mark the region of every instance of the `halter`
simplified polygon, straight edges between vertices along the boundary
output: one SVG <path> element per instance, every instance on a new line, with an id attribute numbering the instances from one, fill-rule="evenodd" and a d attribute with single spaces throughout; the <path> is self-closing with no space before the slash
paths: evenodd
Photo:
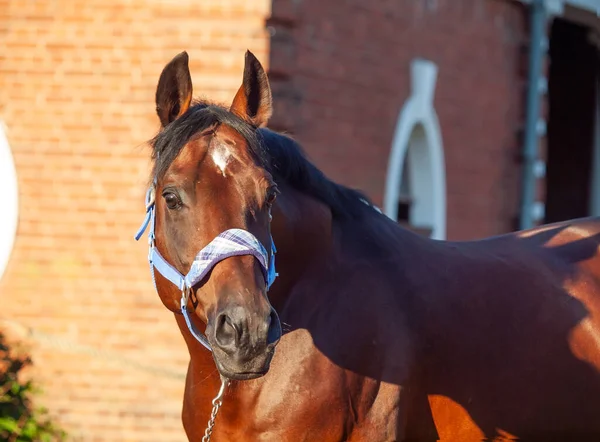
<path id="1" fill-rule="evenodd" d="M 205 335 L 196 329 L 190 318 L 187 306 L 193 286 L 200 282 L 217 263 L 232 256 L 250 255 L 255 257 L 260 265 L 268 291 L 278 274 L 275 270 L 275 257 L 276 249 L 271 235 L 270 239 L 271 245 L 270 258 L 266 249 L 252 233 L 242 229 L 229 229 L 219 234 L 211 242 L 198 252 L 188 273 L 184 276 L 163 258 L 155 245 L 155 187 L 153 186 L 147 190 L 145 201 L 146 207 L 146 213 L 144 221 L 136 234 L 134 239 L 139 240 L 147 228 L 150 226 L 148 235 L 149 249 L 148 259 L 152 277 L 156 291 L 157 289 L 154 273 L 154 269 L 181 290 L 182 295 L 180 303 L 181 311 L 190 332 L 204 347 L 211 351 L 213 351 Z M 269 212 L 269 219 L 272 219 Z"/>

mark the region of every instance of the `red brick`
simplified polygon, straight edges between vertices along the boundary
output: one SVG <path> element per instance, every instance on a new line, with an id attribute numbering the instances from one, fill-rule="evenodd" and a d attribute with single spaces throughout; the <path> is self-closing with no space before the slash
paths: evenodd
<path id="1" fill-rule="evenodd" d="M 430 10 L 421 2 L 414 2 L 412 7 L 404 2 L 345 2 L 344 13 L 340 15 L 337 2 L 300 2 L 294 13 L 299 19 L 293 25 L 275 22 L 275 32 L 291 33 L 293 40 L 285 45 L 294 49 L 295 61 L 287 82 L 278 87 L 279 95 L 285 95 L 285 87 L 293 88 L 300 100 L 285 108 L 295 135 L 316 163 L 332 178 L 342 183 L 363 189 L 377 203 L 381 203 L 394 128 L 400 111 L 409 93 L 409 62 L 418 56 L 436 62 L 439 68 L 435 103 L 442 130 L 447 177 L 448 235 L 450 239 L 486 236 L 511 230 L 518 205 L 518 187 L 512 184 L 520 176 L 513 171 L 518 167 L 511 152 L 518 152 L 520 147 L 516 129 L 522 122 L 524 72 L 518 70 L 523 61 L 523 43 L 526 39 L 526 10 L 516 2 L 466 0 L 459 2 L 436 2 L 437 6 Z M 273 64 L 284 63 L 279 58 L 288 56 L 281 48 L 272 52 Z M 275 115 L 277 123 L 283 117 Z"/>
<path id="2" fill-rule="evenodd" d="M 162 67 L 180 50 L 188 50 L 196 94 L 227 104 L 240 84 L 244 50 L 251 49 L 272 73 L 275 110 L 272 126 L 289 131 L 302 143 L 310 158 L 334 180 L 365 190 L 379 205 L 383 199 L 386 171 L 396 119 L 409 93 L 410 60 L 419 56 L 434 61 L 439 68 L 435 102 L 442 130 L 447 178 L 448 238 L 455 239 L 477 238 L 511 230 L 518 207 L 520 168 L 516 160 L 521 144 L 517 129 L 522 125 L 527 33 L 525 9 L 516 2 L 489 0 L 437 1 L 431 9 L 423 2 L 382 1 L 360 2 L 274 0 L 270 24 L 277 32 L 270 43 L 265 25 L 272 2 L 233 0 L 188 2 L 124 2 L 115 0 L 0 1 L 0 117 L 6 124 L 18 174 L 20 194 L 19 233 L 8 269 L 0 283 L 2 307 L 1 319 L 8 318 L 36 331 L 31 338 L 36 374 L 45 392 L 40 399 L 78 441 L 184 441 L 180 418 L 187 354 L 171 313 L 162 306 L 153 288 L 146 261 L 146 243 L 131 240 L 143 214 L 143 194 L 149 168 L 147 140 L 157 132 L 153 92 Z M 148 367 L 166 369 L 171 375 L 153 373 Z"/>
<path id="3" fill-rule="evenodd" d="M 155 292 L 148 269 L 146 240 L 136 243 L 132 237 L 143 217 L 143 199 L 149 166 L 149 149 L 144 143 L 157 132 L 154 91 L 161 69 L 178 52 L 188 49 L 196 94 L 223 101 L 231 100 L 240 83 L 245 49 L 252 49 L 268 69 L 268 36 L 263 26 L 269 12 L 267 2 L 224 0 L 220 2 L 124 2 L 117 0 L 36 1 L 0 0 L 0 119 L 5 123 L 19 178 L 20 206 L 18 234 L 9 265 L 0 283 L 2 306 L 0 330 L 6 329 L 5 318 L 24 333 L 30 326 L 35 379 L 44 391 L 38 402 L 46 406 L 76 441 L 185 441 L 180 415 L 188 354 L 171 312 L 165 309 Z M 153 372 L 148 369 L 165 369 L 176 377 Z"/>

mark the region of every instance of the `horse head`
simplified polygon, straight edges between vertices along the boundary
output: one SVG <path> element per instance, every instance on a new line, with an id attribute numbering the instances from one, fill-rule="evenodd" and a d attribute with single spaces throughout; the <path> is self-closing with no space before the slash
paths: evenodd
<path id="1" fill-rule="evenodd" d="M 281 333 L 280 321 L 266 294 L 275 276 L 274 266 L 275 250 L 270 231 L 271 208 L 278 193 L 258 129 L 265 126 L 272 112 L 271 90 L 265 70 L 251 52 L 246 53 L 243 81 L 229 108 L 192 100 L 192 85 L 187 53 L 183 52 L 166 65 L 160 76 L 156 92 L 156 109 L 161 125 L 160 131 L 152 141 L 154 165 L 147 203 L 148 214 L 146 224 L 150 224 L 150 261 L 157 291 L 164 305 L 175 313 L 183 312 L 192 333 L 211 350 L 218 369 L 224 377 L 239 380 L 260 377 L 267 372 Z M 205 337 L 193 330 L 198 317 L 205 325 Z"/>

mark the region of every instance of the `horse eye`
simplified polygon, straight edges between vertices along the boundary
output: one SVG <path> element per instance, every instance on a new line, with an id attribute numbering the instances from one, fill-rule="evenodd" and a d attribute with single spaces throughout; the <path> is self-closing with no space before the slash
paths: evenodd
<path id="1" fill-rule="evenodd" d="M 274 202 L 279 192 L 276 186 L 272 186 L 267 192 L 266 199 L 266 204 L 271 206 Z"/>
<path id="2" fill-rule="evenodd" d="M 165 199 L 166 204 L 169 209 L 174 210 L 179 208 L 181 204 L 181 200 L 179 198 L 175 193 L 171 192 L 167 192 L 163 194 L 163 198 Z"/>

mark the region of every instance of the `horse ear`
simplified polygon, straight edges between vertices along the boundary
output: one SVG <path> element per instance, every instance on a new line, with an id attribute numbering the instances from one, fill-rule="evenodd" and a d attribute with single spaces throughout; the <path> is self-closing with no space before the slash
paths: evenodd
<path id="1" fill-rule="evenodd" d="M 179 117 L 187 111 L 190 105 L 192 97 L 192 82 L 188 64 L 189 58 L 187 52 L 184 51 L 173 58 L 164 68 L 160 76 L 156 92 L 156 111 L 160 120 L 162 127 L 164 127 Z"/>
<path id="2" fill-rule="evenodd" d="M 257 58 L 248 50 L 245 55 L 245 65 L 242 85 L 237 92 L 230 107 L 230 111 L 236 114 L 257 128 L 265 126 L 272 114 L 272 95 L 267 75 Z"/>

